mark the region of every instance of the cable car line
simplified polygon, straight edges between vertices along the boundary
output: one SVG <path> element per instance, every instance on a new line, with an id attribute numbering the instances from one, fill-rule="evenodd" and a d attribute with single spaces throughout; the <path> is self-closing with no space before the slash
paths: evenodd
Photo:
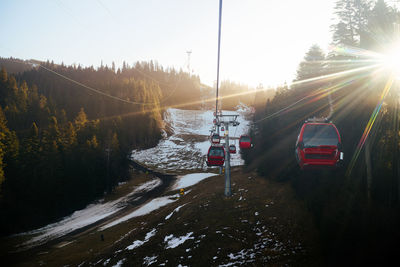
<path id="1" fill-rule="evenodd" d="M 56 72 L 56 71 L 46 68 L 42 64 L 33 62 L 28 62 L 12 61 L 21 64 L 26 64 L 34 66 L 38 66 L 59 76 L 70 81 L 79 85 L 89 90 L 93 91 L 97 93 L 116 100 L 131 104 L 140 105 L 155 105 L 157 102 L 150 103 L 146 102 L 139 102 L 131 101 L 113 96 L 96 89 L 88 86 L 72 79 Z M 314 95 L 310 95 L 304 97 L 301 99 L 282 109 L 253 123 L 257 123 L 263 120 L 268 119 L 279 114 L 284 111 L 304 100 Z M 331 77 L 363 70 L 367 68 L 375 67 L 376 65 L 368 67 L 365 67 L 357 69 L 323 76 L 325 78 L 329 75 Z M 177 89 L 177 86 L 181 79 L 180 79 L 174 89 L 172 93 L 168 96 L 162 99 L 159 103 L 163 102 L 174 94 Z M 297 84 L 303 82 L 312 81 L 317 80 L 323 77 L 317 77 L 301 81 L 295 82 L 292 84 Z M 148 77 L 157 82 L 154 78 L 146 74 L 135 68 L 134 70 Z M 227 96 L 228 99 L 231 96 Z"/>
<path id="2" fill-rule="evenodd" d="M 301 169 L 333 167 L 338 167 L 341 163 L 344 157 L 341 139 L 339 131 L 332 122 L 328 122 L 334 112 L 334 107 L 331 94 L 346 87 L 348 84 L 352 83 L 353 78 L 342 83 L 326 88 L 319 89 L 283 108 L 254 122 L 254 124 L 259 122 L 279 115 L 305 100 L 314 97 L 305 104 L 307 104 L 323 97 L 328 96 L 329 114 L 325 117 L 308 119 L 302 126 L 296 142 L 295 149 L 296 160 Z M 346 71 L 323 76 L 326 77 L 335 77 L 339 75 L 353 73 L 362 70 L 373 68 L 379 66 L 379 64 Z M 306 81 L 315 81 L 322 77 L 317 77 L 294 83 L 303 83 Z M 241 139 L 239 140 L 240 148 L 242 149 Z M 368 131 L 366 127 L 367 134 L 368 136 Z M 356 158 L 354 155 L 352 159 Z"/>
<path id="3" fill-rule="evenodd" d="M 327 121 L 329 121 L 332 116 L 334 112 L 333 103 L 331 95 L 331 93 L 329 90 L 328 101 L 330 110 L 328 116 L 324 119 Z"/>
<path id="4" fill-rule="evenodd" d="M 219 9 L 219 22 L 218 41 L 218 46 L 217 65 L 217 73 L 216 92 L 216 117 L 218 114 L 218 99 L 219 81 L 219 77 L 220 59 L 220 50 L 221 36 L 221 32 L 222 14 L 222 0 L 220 0 Z"/>
<path id="5" fill-rule="evenodd" d="M 325 79 L 334 78 L 338 76 L 350 74 L 370 69 L 377 67 L 382 66 L 382 63 L 378 63 L 373 65 L 367 66 L 365 66 L 349 70 L 347 70 L 339 72 L 320 76 L 302 80 L 292 82 L 288 85 L 291 86 L 306 83 L 320 80 Z"/>
<path id="6" fill-rule="evenodd" d="M 180 76 L 174 87 L 171 93 L 167 96 L 162 98 L 162 100 L 158 103 L 162 103 L 164 102 L 172 96 L 176 91 L 178 87 L 178 84 L 180 84 L 182 80 L 182 76 L 181 78 Z M 152 80 L 159 84 L 162 84 L 168 87 L 172 87 L 171 86 L 163 82 L 161 82 L 153 78 L 152 76 L 145 73 L 135 68 L 133 68 L 131 69 L 140 73 L 144 76 L 148 77 Z"/>
<path id="7" fill-rule="evenodd" d="M 334 110 L 331 95 L 331 89 L 328 94 L 330 113 L 326 118 L 315 118 L 306 120 L 301 129 L 295 145 L 295 154 L 297 163 L 302 170 L 306 169 L 310 169 L 331 167 L 335 168 L 341 166 L 344 158 L 343 148 L 340 133 L 339 131 L 333 123 L 328 121 L 333 114 Z M 350 173 L 369 133 L 383 103 L 385 97 L 389 91 L 393 82 L 393 76 L 392 80 L 388 81 L 382 93 L 380 102 L 371 116 L 370 120 L 358 145 L 356 150 L 353 155 L 349 167 L 346 172 L 346 176 Z"/>
<path id="8" fill-rule="evenodd" d="M 28 61 L 29 62 L 22 61 L 18 61 L 10 59 L 11 62 L 28 65 L 35 67 L 38 66 L 52 73 L 79 85 L 90 90 L 105 96 L 110 97 L 116 100 L 124 102 L 130 104 L 140 105 L 144 105 L 148 106 L 153 105 L 157 103 L 159 104 L 163 102 L 167 98 L 171 97 L 175 92 L 179 83 L 180 83 L 182 79 L 179 79 L 173 91 L 169 96 L 164 98 L 162 101 L 154 103 L 147 103 L 135 102 L 127 100 L 110 95 L 81 83 L 70 78 L 45 67 L 39 63 Z M 115 116 L 100 117 L 93 119 L 101 119 L 103 120 L 116 118 L 122 116 L 130 116 L 135 115 L 141 113 L 146 113 L 163 110 L 164 109 L 160 107 L 155 107 L 157 108 L 148 109 L 138 112 L 131 112 L 123 114 L 113 115 Z M 192 102 L 194 103 L 172 105 L 164 108 L 180 107 L 192 104 L 196 104 L 198 102 Z M 17 131 L 20 133 L 22 133 L 30 131 L 30 128 L 28 129 Z M 158 81 L 152 78 L 153 80 Z"/>
<path id="9" fill-rule="evenodd" d="M 327 108 L 328 104 L 325 104 L 320 107 L 319 108 L 312 111 L 306 115 L 297 120 L 283 128 L 281 128 L 277 131 L 274 132 L 271 136 L 271 138 L 274 137 L 280 136 L 282 133 L 288 130 L 293 131 L 290 129 L 296 125 L 303 123 L 314 114 L 323 110 Z M 335 100 L 336 102 L 336 99 Z"/>
<path id="10" fill-rule="evenodd" d="M 178 85 L 181 81 L 182 80 L 181 76 L 180 78 L 177 82 L 173 90 L 168 96 L 163 98 L 161 101 L 157 102 L 150 103 L 148 102 L 143 102 L 131 101 L 116 97 L 105 93 L 99 90 L 90 87 L 86 85 L 76 81 L 70 78 L 58 73 L 55 71 L 47 68 L 40 64 L 36 63 L 34 63 L 47 70 L 70 81 L 75 83 L 88 89 L 96 92 L 105 96 L 111 97 L 111 98 L 125 102 L 130 104 L 141 105 L 154 105 L 158 103 L 159 104 L 164 102 L 172 96 L 176 91 L 178 87 Z M 133 68 L 133 70 L 138 72 L 154 81 L 159 84 L 163 84 L 168 86 L 169 87 L 167 84 L 160 82 L 149 75 L 135 68 Z"/>
<path id="11" fill-rule="evenodd" d="M 146 106 L 160 104 L 164 102 L 173 95 L 176 91 L 178 87 L 178 84 L 182 81 L 181 77 L 177 82 L 175 86 L 173 91 L 167 96 L 160 100 L 162 101 L 149 103 L 150 102 L 142 102 L 132 101 L 117 97 L 103 92 L 99 90 L 84 84 L 66 76 L 46 67 L 39 63 L 29 61 L 27 62 L 11 60 L 12 62 L 29 65 L 33 66 L 37 66 L 46 70 L 60 77 L 78 85 L 96 93 L 113 99 L 119 101 L 130 104 L 139 105 L 148 105 Z M 146 74 L 135 68 L 132 69 L 136 71 L 158 83 L 161 83 L 149 75 Z M 160 84 L 164 84 L 166 83 L 162 83 Z"/>
<path id="12" fill-rule="evenodd" d="M 68 77 L 50 69 L 45 67 L 40 64 L 36 64 L 40 67 L 71 82 L 83 87 L 89 90 L 99 94 L 113 99 L 116 100 L 130 104 L 139 105 L 154 105 L 158 103 L 159 102 L 148 103 L 142 102 L 138 102 L 127 100 L 114 96 L 107 94 L 97 89 L 91 87 L 79 82 L 72 79 Z"/>
<path id="13" fill-rule="evenodd" d="M 259 123 L 260 122 L 271 118 L 277 116 L 281 113 L 285 111 L 299 103 L 307 99 L 316 96 L 325 94 L 324 90 L 330 92 L 328 91 L 335 90 L 339 90 L 343 88 L 344 86 L 342 83 L 340 86 L 336 85 L 332 88 L 317 89 L 316 92 L 310 94 L 277 111 L 272 114 L 266 116 L 253 122 L 253 124 Z M 359 68 L 327 75 L 322 76 L 308 79 L 300 81 L 296 81 L 291 84 L 291 85 L 295 85 L 318 80 L 325 78 L 330 78 L 345 74 L 350 74 L 356 72 L 362 71 L 368 69 L 374 68 L 380 66 L 380 64 L 375 64 L 375 65 L 364 67 Z M 348 81 L 345 85 L 352 82 L 353 81 Z"/>
<path id="14" fill-rule="evenodd" d="M 328 102 L 330 111 L 327 117 L 308 119 L 306 121 L 302 126 L 295 145 L 295 155 L 299 166 L 302 170 L 308 168 L 337 167 L 343 159 L 342 144 L 340 134 L 337 128 L 332 122 L 328 122 L 334 112 L 331 94 L 333 88 L 328 89 Z"/>
<path id="15" fill-rule="evenodd" d="M 106 5 L 99 0 L 97 0 L 97 1 L 102 8 L 107 11 L 108 15 L 112 18 L 117 27 L 121 27 L 121 24 L 117 22 L 117 20 L 113 15 Z M 133 70 L 138 72 L 156 82 L 159 84 L 163 84 L 169 87 L 171 87 L 167 84 L 159 81 L 153 78 L 152 76 L 145 73 L 135 68 L 132 68 Z M 182 79 L 180 76 L 180 78 L 177 82 L 174 89 L 171 94 L 163 98 L 159 103 L 163 103 L 164 102 L 172 96 L 176 91 L 179 83 L 180 83 Z M 61 1 L 59 1 L 58 5 L 82 27 L 84 27 L 78 21 L 74 15 L 64 7 L 60 5 Z M 138 102 L 132 101 L 128 101 L 123 99 L 119 99 L 119 100 L 132 104 L 138 104 L 140 103 Z M 141 103 L 139 104 L 145 105 L 151 105 L 154 103 L 143 102 L 145 103 Z M 129 39 L 125 39 L 125 41 L 127 41 L 132 44 L 130 40 Z M 115 97 L 111 96 L 112 98 L 116 99 Z"/>

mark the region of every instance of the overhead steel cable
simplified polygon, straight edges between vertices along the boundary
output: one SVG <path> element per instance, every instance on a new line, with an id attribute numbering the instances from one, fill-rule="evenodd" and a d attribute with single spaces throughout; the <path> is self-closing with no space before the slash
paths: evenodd
<path id="1" fill-rule="evenodd" d="M 112 19 L 113 23 L 115 23 L 116 26 L 121 28 L 122 26 L 117 17 L 113 15 L 109 8 L 100 0 L 97 0 L 97 1 L 101 7 L 105 10 Z M 159 84 L 163 84 L 168 87 L 172 88 L 173 87 L 168 84 L 163 82 L 161 82 L 153 78 L 152 76 L 145 73 L 136 68 L 133 68 L 131 69 L 140 73 L 144 76 L 147 77 L 156 82 Z M 176 84 L 171 93 L 167 96 L 162 98 L 162 100 L 160 100 L 160 104 L 164 102 L 172 96 L 176 91 L 178 87 L 178 84 L 182 81 L 182 77 L 179 77 L 179 79 L 176 83 Z M 132 43 L 130 39 L 128 39 L 124 38 L 124 40 L 132 45 Z"/>
<path id="2" fill-rule="evenodd" d="M 273 117 L 290 108 L 294 106 L 300 102 L 301 102 L 306 99 L 310 97 L 309 95 L 307 96 L 306 96 L 291 104 L 290 105 L 283 108 L 275 112 L 274 113 L 267 116 L 256 121 L 254 121 L 254 124 L 258 123 L 264 120 L 266 120 Z"/>
<path id="3" fill-rule="evenodd" d="M 150 103 L 146 102 L 137 102 L 124 99 L 114 96 L 105 93 L 99 90 L 92 87 L 86 85 L 70 78 L 44 66 L 40 64 L 35 63 L 31 63 L 31 64 L 36 65 L 48 71 L 69 81 L 85 88 L 89 90 L 99 94 L 113 99 L 119 101 L 126 103 L 137 105 L 152 105 L 159 104 L 159 102 L 154 102 Z"/>
<path id="4" fill-rule="evenodd" d="M 375 64 L 373 65 L 359 68 L 331 74 L 326 75 L 319 77 L 312 78 L 300 81 L 296 81 L 291 84 L 291 85 L 295 85 L 304 83 L 309 82 L 320 80 L 324 78 L 333 78 L 341 75 L 345 75 L 377 67 L 381 65 L 382 64 Z M 315 92 L 304 97 L 285 107 L 273 113 L 253 122 L 255 124 L 260 122 L 271 118 L 276 116 L 292 107 L 308 98 L 325 94 L 324 90 L 318 89 L 319 91 Z M 333 114 L 333 103 L 331 97 L 329 100 L 330 110 L 330 112 L 327 118 L 325 119 L 329 119 Z M 340 90 L 338 89 L 330 88 L 328 92 L 328 97 L 330 97 L 330 92 L 333 90 Z"/>
<path id="5" fill-rule="evenodd" d="M 159 84 L 162 84 L 166 86 L 171 88 L 173 86 L 168 85 L 167 83 L 161 82 L 157 80 L 150 75 L 143 72 L 136 68 L 133 68 L 131 69 L 137 72 L 138 72 L 144 76 L 147 77 L 155 82 Z M 161 103 L 165 102 L 168 99 L 175 93 L 178 87 L 178 83 L 179 85 L 182 80 L 182 76 L 181 78 L 180 76 L 174 87 L 172 91 L 168 96 L 164 97 L 163 98 L 160 102 Z"/>
<path id="6" fill-rule="evenodd" d="M 178 87 L 178 85 L 181 81 L 182 79 L 181 78 L 177 81 L 175 86 L 170 94 L 162 99 L 161 101 L 149 103 L 150 102 L 144 102 L 132 101 L 120 98 L 103 92 L 97 89 L 84 84 L 66 76 L 46 67 L 39 63 L 35 62 L 27 61 L 29 62 L 11 60 L 16 63 L 31 65 L 33 66 L 37 66 L 46 70 L 52 73 L 69 81 L 85 88 L 89 90 L 104 96 L 109 97 L 115 100 L 124 102 L 125 103 L 137 105 L 152 105 L 159 104 L 164 102 L 172 96 L 176 91 Z M 166 85 L 165 83 L 161 83 L 149 75 L 135 68 L 133 68 L 133 70 L 138 72 L 154 81 L 155 82 L 159 84 L 163 84 Z"/>
<path id="7" fill-rule="evenodd" d="M 329 121 L 332 116 L 334 112 L 333 103 L 331 95 L 331 90 L 329 90 L 328 98 L 329 108 L 329 112 L 328 116 L 324 118 L 327 121 Z"/>
<path id="8" fill-rule="evenodd" d="M 216 92 L 216 116 L 218 116 L 218 99 L 219 81 L 219 77 L 220 59 L 220 52 L 221 34 L 221 28 L 222 10 L 222 0 L 220 0 L 219 7 L 219 22 L 218 41 L 218 49 L 217 68 L 217 73 Z"/>

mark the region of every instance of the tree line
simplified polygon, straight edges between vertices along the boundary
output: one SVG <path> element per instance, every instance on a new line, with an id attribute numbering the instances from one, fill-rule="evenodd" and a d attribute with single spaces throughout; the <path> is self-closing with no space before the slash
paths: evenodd
<path id="1" fill-rule="evenodd" d="M 40 62 L 42 67 L 36 65 L 27 69 L 24 63 L 19 71 L 13 63 L 15 74 L 9 74 L 4 67 L 0 72 L 0 234 L 7 234 L 27 230 L 44 225 L 85 206 L 92 201 L 112 191 L 118 183 L 129 178 L 129 157 L 131 149 L 155 146 L 161 137 L 163 110 L 170 105 L 194 102 L 194 97 L 199 94 L 200 81 L 197 77 L 173 70 L 166 70 L 151 62 L 137 62 L 134 67 L 124 64 L 122 69 L 116 70 L 103 65 L 96 69 L 89 67 L 57 65 L 52 62 Z M 103 95 L 87 89 L 69 79 L 100 91 Z M 12 59 L 0 59 L 3 66 L 16 61 Z M 137 103 L 133 104 L 117 100 L 116 98 Z"/>
<path id="2" fill-rule="evenodd" d="M 389 70 L 378 71 L 366 68 L 371 64 L 360 52 L 383 53 L 399 38 L 395 25 L 400 22 L 400 12 L 382 0 L 375 1 L 359 0 L 338 0 L 335 5 L 332 29 L 332 51 L 326 55 L 318 45 L 313 45 L 306 53 L 304 59 L 299 65 L 296 78 L 291 86 L 283 85 L 277 89 L 274 97 L 265 101 L 256 111 L 254 119 L 255 123 L 251 131 L 255 144 L 254 150 L 244 154 L 247 168 L 256 168 L 260 174 L 268 178 L 292 183 L 298 197 L 306 202 L 320 231 L 325 259 L 330 263 L 338 263 L 344 260 L 350 264 L 362 264 L 381 263 L 383 259 L 390 259 L 396 256 L 397 241 L 400 236 L 399 223 L 400 194 L 399 189 L 399 135 L 398 82 L 394 82 L 382 105 L 378 108 L 385 86 L 389 85 L 393 76 Z M 329 113 L 328 90 L 333 100 L 334 113 L 331 119 L 340 131 L 345 155 L 344 166 L 336 170 L 300 171 L 297 165 L 294 154 L 296 138 L 304 121 L 312 117 L 326 117 Z M 364 145 L 360 147 L 360 141 L 368 124 L 372 119 L 374 124 Z M 270 116 L 303 98 L 306 99 L 275 116 Z M 306 82 L 301 81 L 317 77 L 327 77 Z M 363 71 L 345 72 L 363 67 Z M 311 96 L 317 92 L 321 94 Z"/>

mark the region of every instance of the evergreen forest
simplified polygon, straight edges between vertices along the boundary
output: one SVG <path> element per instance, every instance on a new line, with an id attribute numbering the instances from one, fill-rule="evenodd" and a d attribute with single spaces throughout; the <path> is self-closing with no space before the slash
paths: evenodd
<path id="1" fill-rule="evenodd" d="M 337 265 L 345 262 L 349 265 L 385 265 L 386 261 L 397 258 L 400 235 L 400 188 L 399 161 L 400 139 L 399 123 L 400 71 L 382 63 L 382 57 L 395 43 L 400 44 L 400 11 L 384 0 L 335 0 L 331 30 L 331 49 L 325 52 L 318 44 L 311 45 L 298 65 L 294 80 L 273 88 L 253 87 L 227 79 L 219 84 L 220 110 L 234 110 L 242 104 L 252 107 L 250 134 L 255 147 L 241 152 L 245 162 L 244 171 L 256 171 L 261 177 L 281 183 L 290 183 L 298 200 L 307 206 L 319 231 L 322 242 L 321 248 L 325 262 Z M 130 64 L 123 62 L 121 67 L 103 65 L 87 67 L 13 58 L 0 58 L 0 235 L 4 236 L 37 228 L 58 220 L 113 192 L 118 184 L 134 177 L 130 160 L 131 150 L 154 147 L 168 131 L 163 118 L 166 108 L 195 109 L 215 109 L 215 89 L 201 83 L 199 76 L 171 68 L 165 68 L 154 61 L 140 61 Z M 326 169 L 300 170 L 295 155 L 295 144 L 302 126 L 309 118 L 327 118 L 335 124 L 340 133 L 344 159 L 338 168 Z"/>
<path id="2" fill-rule="evenodd" d="M 132 67 L 124 62 L 122 69 L 102 65 L 96 69 L 89 67 L 57 65 L 51 62 L 37 62 L 33 65 L 24 61 L 12 58 L 1 58 L 0 63 L 1 67 L 0 78 L 0 180 L 1 234 L 8 234 L 35 228 L 56 220 L 86 206 L 90 202 L 112 191 L 117 184 L 129 178 L 129 153 L 135 148 L 145 148 L 153 146 L 160 140 L 163 127 L 162 115 L 166 107 L 173 104 L 179 107 L 184 103 L 191 103 L 189 107 L 199 107 L 200 81 L 198 77 L 171 69 L 165 70 L 155 62 L 137 62 Z M 11 69 L 13 74 L 7 72 L 7 68 Z"/>
<path id="3" fill-rule="evenodd" d="M 397 256 L 400 235 L 399 226 L 400 191 L 399 170 L 399 96 L 400 84 L 391 70 L 371 67 L 368 55 L 385 52 L 400 37 L 397 26 L 400 21 L 400 12 L 382 0 L 375 1 L 361 0 L 337 0 L 335 6 L 336 21 L 332 25 L 332 51 L 326 55 L 318 45 L 311 46 L 297 70 L 297 77 L 290 86 L 284 85 L 277 89 L 274 97 L 257 104 L 252 133 L 255 144 L 254 150 L 245 154 L 247 169 L 257 169 L 259 173 L 269 179 L 291 183 L 299 199 L 304 200 L 313 215 L 322 237 L 324 254 L 328 262 L 336 264 L 345 260 L 350 265 L 368 265 L 372 263 L 382 264 L 387 260 Z M 306 120 L 313 117 L 324 118 L 330 113 L 329 94 L 332 101 L 333 115 L 330 119 L 340 131 L 344 154 L 343 167 L 332 170 L 318 170 L 300 171 L 295 158 L 295 143 L 301 127 Z"/>

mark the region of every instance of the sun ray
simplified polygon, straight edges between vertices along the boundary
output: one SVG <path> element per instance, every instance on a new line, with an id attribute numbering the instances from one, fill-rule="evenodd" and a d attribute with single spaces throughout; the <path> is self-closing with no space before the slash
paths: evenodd
<path id="1" fill-rule="evenodd" d="M 353 57 L 362 58 L 367 58 L 368 60 L 375 59 L 379 59 L 381 56 L 381 54 L 373 51 L 351 46 L 345 45 L 342 45 L 338 46 L 331 46 L 329 50 L 333 52 L 337 55 L 349 56 Z"/>
<path id="2" fill-rule="evenodd" d="M 303 80 L 297 81 L 290 83 L 290 86 L 302 84 L 307 83 L 314 81 L 323 80 L 328 80 L 342 76 L 344 76 L 359 72 L 364 71 L 375 68 L 379 67 L 383 64 L 379 63 L 378 64 L 368 65 L 370 66 L 365 66 L 348 70 L 338 72 L 334 73 L 311 78 Z"/>
<path id="3" fill-rule="evenodd" d="M 353 169 L 359 155 L 367 139 L 374 124 L 383 104 L 385 98 L 389 92 L 392 87 L 394 81 L 394 77 L 393 75 L 388 79 L 380 97 L 380 99 L 377 105 L 372 113 L 358 144 L 356 149 L 351 160 L 348 168 L 345 175 L 349 176 L 352 170 Z"/>

